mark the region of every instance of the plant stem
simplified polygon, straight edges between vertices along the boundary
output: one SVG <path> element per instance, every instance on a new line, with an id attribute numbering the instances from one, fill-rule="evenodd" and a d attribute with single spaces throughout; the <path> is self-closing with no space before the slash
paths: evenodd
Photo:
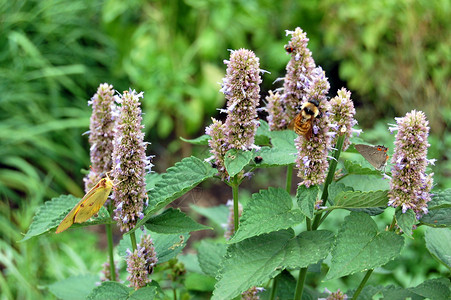
<path id="1" fill-rule="evenodd" d="M 106 226 L 106 230 L 108 243 L 108 251 L 109 255 L 110 271 L 111 281 L 116 281 L 116 276 L 114 260 L 114 256 L 113 247 L 114 247 L 113 242 L 112 223 L 109 223 L 104 226 Z M 113 214 L 112 201 L 110 198 L 110 200 L 107 207 L 111 220 L 113 218 Z"/>
<path id="2" fill-rule="evenodd" d="M 328 172 L 323 188 L 321 199 L 323 201 L 323 205 L 325 205 L 328 199 L 328 187 L 332 181 L 334 177 L 336 169 L 338 163 L 338 159 L 340 155 L 342 150 L 345 137 L 346 136 L 342 135 L 341 136 L 340 135 L 336 144 L 336 149 L 333 154 L 333 159 L 331 159 Z M 320 213 L 315 216 L 313 223 L 312 229 L 315 230 L 317 229 L 323 220 L 322 218 L 322 214 Z"/>
<path id="3" fill-rule="evenodd" d="M 351 300 L 353 300 L 357 299 L 357 298 L 361 292 L 369 278 L 374 270 L 375 269 L 372 269 L 368 270 L 365 276 L 362 280 L 359 286 L 356 290 Z"/>
<path id="4" fill-rule="evenodd" d="M 294 300 L 301 300 L 303 292 L 303 289 L 306 277 L 307 272 L 307 268 L 301 268 L 300 270 L 298 279 L 296 287 L 295 295 Z"/>
<path id="5" fill-rule="evenodd" d="M 235 232 L 238 230 L 239 226 L 239 209 L 238 190 L 239 184 L 237 175 L 235 175 L 232 180 L 232 190 L 233 196 L 234 216 L 234 226 Z"/>
<path id="6" fill-rule="evenodd" d="M 278 276 L 276 276 L 273 280 L 272 290 L 271 293 L 270 300 L 274 300 L 275 299 L 276 289 L 277 291 Z"/>
<path id="7" fill-rule="evenodd" d="M 291 164 L 287 166 L 286 181 L 286 190 L 290 195 L 292 182 L 293 168 L 294 164 Z"/>
<path id="8" fill-rule="evenodd" d="M 130 237 L 133 251 L 137 249 L 136 238 L 135 231 L 134 231 L 130 233 Z"/>

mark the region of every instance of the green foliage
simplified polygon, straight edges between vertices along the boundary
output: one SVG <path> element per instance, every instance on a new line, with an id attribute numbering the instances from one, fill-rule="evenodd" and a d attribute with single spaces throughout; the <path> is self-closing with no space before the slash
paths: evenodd
<path id="1" fill-rule="evenodd" d="M 345 220 L 337 236 L 337 241 L 332 253 L 332 259 L 330 269 L 326 276 L 326 280 L 344 276 L 365 270 L 368 270 L 385 264 L 396 257 L 400 252 L 404 244 L 404 238 L 392 232 L 384 231 L 378 232 L 376 223 L 366 213 L 352 212 Z"/>
<path id="2" fill-rule="evenodd" d="M 54 295 L 60 299 L 69 300 L 79 300 L 86 299 L 92 290 L 96 288 L 96 282 L 100 282 L 100 278 L 96 275 L 87 274 L 83 275 L 73 276 L 60 281 L 54 283 L 48 286 L 49 291 Z"/>
<path id="3" fill-rule="evenodd" d="M 186 215 L 177 209 L 169 208 L 169 209 L 158 215 L 151 217 L 145 224 L 146 228 L 153 232 L 168 234 L 178 234 L 187 232 L 203 230 L 212 228 L 203 225 L 196 222 Z"/>
<path id="4" fill-rule="evenodd" d="M 451 270 L 451 230 L 448 228 L 428 228 L 425 234 L 426 247 L 429 251 L 439 262 L 443 264 Z"/>

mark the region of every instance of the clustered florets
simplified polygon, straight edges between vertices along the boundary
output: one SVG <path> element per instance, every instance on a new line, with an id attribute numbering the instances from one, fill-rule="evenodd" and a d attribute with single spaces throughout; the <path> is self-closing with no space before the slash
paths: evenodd
<path id="1" fill-rule="evenodd" d="M 134 90 L 124 92 L 122 96 L 115 98 L 119 105 L 119 116 L 114 138 L 113 143 L 114 148 L 113 155 L 113 176 L 118 183 L 113 192 L 113 196 L 115 207 L 115 219 L 118 223 L 122 231 L 128 231 L 133 228 L 138 220 L 143 217 L 143 212 L 144 200 L 147 199 L 145 176 L 152 166 L 150 162 L 150 157 L 146 156 L 146 147 L 148 143 L 144 141 L 144 133 L 141 131 L 143 127 L 141 124 L 142 119 L 139 99 L 143 97 L 142 93 L 137 94 Z"/>
<path id="2" fill-rule="evenodd" d="M 392 178 L 390 184 L 389 201 L 389 205 L 395 207 L 401 206 L 404 214 L 408 209 L 412 209 L 416 214 L 417 218 L 420 218 L 422 214 L 428 213 L 427 204 L 430 200 L 430 192 L 433 183 L 432 174 L 426 174 L 426 168 L 428 164 L 433 164 L 434 160 L 427 160 L 427 150 L 430 145 L 427 140 L 429 131 L 428 122 L 423 112 L 413 110 L 402 118 L 396 118 L 397 125 L 390 128 L 391 131 L 398 130 L 396 136 L 394 153 L 392 159 Z"/>
<path id="3" fill-rule="evenodd" d="M 129 250 L 127 250 L 127 271 L 129 275 L 127 279 L 130 283 L 130 287 L 134 287 L 136 290 L 144 286 L 152 280 L 149 277 L 153 271 L 154 266 L 156 265 L 158 261 L 154 246 L 153 245 L 153 241 L 150 237 L 150 235 L 144 235 L 141 240 L 140 244 L 137 245 L 137 249 L 132 252 Z"/>
<path id="4" fill-rule="evenodd" d="M 360 130 L 352 129 L 358 123 L 354 118 L 356 112 L 354 106 L 353 102 L 351 99 L 351 92 L 346 90 L 344 87 L 337 92 L 337 96 L 333 98 L 329 101 L 330 105 L 330 118 L 333 125 L 332 130 L 336 133 L 333 142 L 332 140 L 332 145 L 336 144 L 338 137 L 345 134 L 345 138 L 342 150 L 346 151 L 350 144 L 350 138 L 353 132 L 359 134 Z"/>
<path id="5" fill-rule="evenodd" d="M 227 66 L 227 73 L 223 81 L 221 92 L 223 92 L 227 100 L 227 109 L 223 112 L 227 113 L 227 117 L 224 123 L 220 121 L 213 120 L 213 124 L 206 129 L 206 134 L 210 135 L 209 144 L 217 166 L 224 179 L 227 175 L 224 166 L 224 155 L 228 150 L 233 149 L 248 150 L 254 147 L 254 137 L 258 125 L 257 116 L 257 107 L 259 103 L 259 96 L 261 79 L 259 65 L 259 60 L 252 51 L 241 49 L 231 53 L 230 60 L 224 62 Z"/>
<path id="6" fill-rule="evenodd" d="M 89 173 L 84 179 L 86 192 L 96 185 L 99 180 L 104 177 L 106 173 L 111 171 L 112 167 L 112 158 L 113 146 L 112 142 L 114 133 L 115 121 L 115 114 L 116 106 L 113 99 L 114 91 L 113 86 L 106 83 L 99 85 L 97 92 L 87 104 L 92 105 L 92 113 L 90 121 L 89 142 L 91 146 L 90 153 L 91 169 Z"/>
<path id="7" fill-rule="evenodd" d="M 330 112 L 330 106 L 326 96 L 330 86 L 323 70 L 319 67 L 313 70 L 311 74 L 312 79 L 307 86 L 306 92 L 304 96 L 304 101 L 308 101 L 308 99 L 316 99 L 319 103 L 318 109 L 322 112 L 322 117 L 313 119 L 313 135 L 309 140 L 302 136 L 298 136 L 295 140 L 295 145 L 298 151 L 296 158 L 296 165 L 299 170 L 297 175 L 304 180 L 300 184 L 304 185 L 308 187 L 321 184 L 324 182 L 329 164 L 328 157 L 328 153 L 331 149 L 331 138 L 334 132 L 329 132 L 330 126 L 330 122 L 329 118 Z"/>

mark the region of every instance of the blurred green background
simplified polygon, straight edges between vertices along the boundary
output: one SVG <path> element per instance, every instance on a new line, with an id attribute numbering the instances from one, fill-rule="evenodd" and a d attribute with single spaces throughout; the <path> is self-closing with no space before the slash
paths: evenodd
<path id="1" fill-rule="evenodd" d="M 357 111 L 357 119 L 365 132 L 362 137 L 369 142 L 390 146 L 394 136 L 389 135 L 387 123 L 413 109 L 423 110 L 430 121 L 431 129 L 429 158 L 439 159 L 434 168 L 436 188 L 451 187 L 451 97 L 451 21 L 451 2 L 447 0 L 396 1 L 392 0 L 362 2 L 357 0 L 277 1 L 216 0 L 152 1 L 137 0 L 125 1 L 40 0 L 20 1 L 0 0 L 0 212 L 0 250 L 0 286 L 3 290 L 11 281 L 18 282 L 18 288 L 10 291 L 16 296 L 20 287 L 27 289 L 26 297 L 40 297 L 39 285 L 62 277 L 66 270 L 56 264 L 50 273 L 37 275 L 41 264 L 48 264 L 56 247 L 45 239 L 18 246 L 11 246 L 27 229 L 38 206 L 45 200 L 64 193 L 82 196 L 82 170 L 89 167 L 89 148 L 87 136 L 81 135 L 87 131 L 91 109 L 87 104 L 100 83 L 107 82 L 120 92 L 130 87 L 144 93 L 143 106 L 146 140 L 150 141 L 149 154 L 154 154 L 155 171 L 161 172 L 183 157 L 191 155 L 192 148 L 178 137 L 192 138 L 202 134 L 211 117 L 218 117 L 217 108 L 224 106 L 224 97 L 219 92 L 221 80 L 225 73 L 224 59 L 229 59 L 229 49 L 249 48 L 260 58 L 261 68 L 272 73 L 263 75 L 262 97 L 280 84 L 272 85 L 275 78 L 283 77 L 289 56 L 285 54 L 284 47 L 288 40 L 284 30 L 301 27 L 310 39 L 309 47 L 317 64 L 322 66 L 331 82 L 330 97 L 343 85 L 351 90 Z"/>

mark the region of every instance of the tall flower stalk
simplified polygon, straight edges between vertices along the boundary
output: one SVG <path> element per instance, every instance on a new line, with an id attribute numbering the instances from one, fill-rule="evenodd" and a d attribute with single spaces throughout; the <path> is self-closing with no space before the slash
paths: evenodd
<path id="1" fill-rule="evenodd" d="M 426 167 L 435 161 L 427 159 L 427 150 L 430 145 L 427 140 L 429 132 L 428 122 L 424 113 L 420 111 L 413 110 L 402 118 L 396 118 L 397 124 L 389 129 L 392 131 L 397 130 L 394 153 L 392 159 L 392 176 L 390 184 L 389 201 L 389 205 L 395 207 L 401 207 L 404 214 L 409 208 L 415 212 L 418 219 L 424 214 L 428 213 L 427 203 L 429 202 L 431 197 L 430 192 L 433 183 L 432 174 L 426 174 Z"/>
<path id="2" fill-rule="evenodd" d="M 154 268 L 158 261 L 154 246 L 153 241 L 149 235 L 144 235 L 142 238 L 140 243 L 134 251 L 127 250 L 127 271 L 129 274 L 127 279 L 130 281 L 130 287 L 134 287 L 136 290 L 144 286 L 152 280 L 148 277 L 152 274 Z"/>
<path id="3" fill-rule="evenodd" d="M 90 154 L 91 168 L 89 174 L 84 178 L 85 186 L 85 191 L 88 192 L 101 178 L 105 177 L 105 173 L 112 171 L 113 134 L 114 136 L 115 116 L 116 106 L 114 102 L 114 91 L 113 86 L 106 83 L 104 83 L 99 86 L 97 91 L 87 104 L 92 106 L 92 114 L 90 119 L 89 142 L 91 146 L 90 149 Z"/>
<path id="4" fill-rule="evenodd" d="M 224 155 L 229 149 L 246 150 L 257 148 L 254 144 L 254 137 L 259 124 L 257 120 L 257 107 L 259 103 L 259 98 L 261 78 L 260 74 L 259 59 L 252 51 L 244 49 L 240 49 L 231 52 L 230 59 L 223 62 L 227 65 L 226 75 L 223 81 L 221 91 L 225 96 L 227 100 L 227 109 L 223 111 L 227 114 L 225 122 L 213 120 L 213 124 L 206 128 L 206 132 L 211 138 L 209 142 L 211 157 L 214 161 L 223 180 L 232 186 L 234 206 L 235 230 L 238 228 L 238 187 L 242 179 L 242 174 L 237 174 L 231 179 L 224 166 Z"/>
<path id="5" fill-rule="evenodd" d="M 113 156 L 113 175 L 118 183 L 113 192 L 115 218 L 121 230 L 126 232 L 135 227 L 136 222 L 143 217 L 143 209 L 146 198 L 147 200 L 145 176 L 151 167 L 150 159 L 145 153 L 148 142 L 144 142 L 144 133 L 140 130 L 144 127 L 141 123 L 142 119 L 139 99 L 143 97 L 142 92 L 138 94 L 133 90 L 125 91 L 121 97 L 116 97 L 116 101 L 120 105 L 119 110 L 119 116 L 113 143 L 114 147 Z"/>

